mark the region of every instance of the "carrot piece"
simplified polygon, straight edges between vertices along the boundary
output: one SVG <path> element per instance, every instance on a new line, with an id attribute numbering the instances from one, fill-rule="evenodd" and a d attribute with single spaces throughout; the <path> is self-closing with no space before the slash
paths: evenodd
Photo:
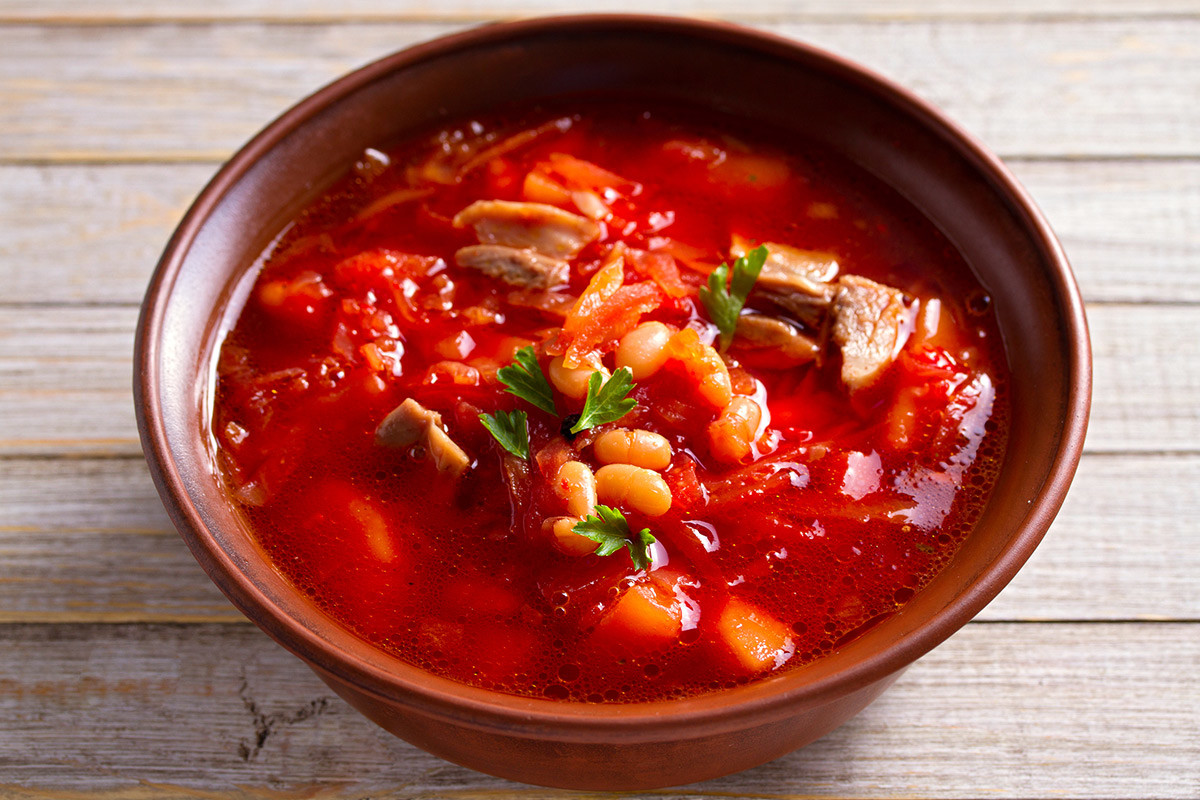
<path id="1" fill-rule="evenodd" d="M 624 259 L 618 255 L 593 276 L 563 323 L 563 333 L 574 334 L 586 326 L 590 316 L 624 284 Z"/>
<path id="2" fill-rule="evenodd" d="M 730 598 L 717 621 L 718 635 L 740 665 L 749 673 L 758 673 L 781 667 L 794 654 L 794 643 L 788 626 L 754 606 L 737 598 Z"/>
<path id="3" fill-rule="evenodd" d="M 679 635 L 682 628 L 682 610 L 677 600 L 654 583 L 645 582 L 635 584 L 623 593 L 598 624 L 597 633 L 606 639 L 634 646 L 638 649 L 650 649 L 666 643 Z"/>
<path id="4" fill-rule="evenodd" d="M 636 327 L 643 315 L 658 308 L 663 303 L 664 295 L 652 282 L 643 282 L 622 287 L 591 313 L 564 351 L 564 364 L 570 368 L 587 363 L 598 353 Z"/>
<path id="5" fill-rule="evenodd" d="M 654 281 L 668 297 L 685 297 L 689 290 L 683 282 L 674 258 L 670 254 L 663 252 L 652 252 L 636 250 L 629 250 L 629 262 L 631 267 L 640 274 Z"/>

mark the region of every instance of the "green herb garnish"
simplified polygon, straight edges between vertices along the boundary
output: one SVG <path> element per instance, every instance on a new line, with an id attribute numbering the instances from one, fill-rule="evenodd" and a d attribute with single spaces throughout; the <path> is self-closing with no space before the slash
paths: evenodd
<path id="1" fill-rule="evenodd" d="M 698 293 L 711 319 L 720 329 L 721 350 L 727 349 L 732 339 L 737 326 L 738 318 L 748 296 L 764 265 L 768 252 L 766 247 L 761 245 L 736 259 L 733 265 L 731 287 L 727 289 L 726 285 L 729 278 L 729 266 L 724 262 L 710 273 L 707 287 L 701 287 Z"/>
<path id="2" fill-rule="evenodd" d="M 635 568 L 640 569 L 647 569 L 650 564 L 649 546 L 657 541 L 648 528 L 643 529 L 635 535 L 631 531 L 627 521 L 620 510 L 604 505 L 599 504 L 594 507 L 598 516 L 588 516 L 574 526 L 573 531 L 598 543 L 595 553 L 601 556 L 609 556 L 624 548 L 628 549 Z"/>
<path id="3" fill-rule="evenodd" d="M 514 363 L 497 371 L 497 377 L 507 388 L 508 392 L 528 402 L 538 408 L 552 415 L 556 414 L 551 387 L 540 367 L 532 346 L 527 346 L 517 351 L 514 356 Z"/>
<path id="4" fill-rule="evenodd" d="M 529 459 L 529 438 L 527 424 L 527 414 L 523 411 L 506 412 L 499 409 L 494 416 L 484 413 L 479 414 L 479 419 L 500 445 L 514 455 L 525 459 Z"/>
<path id="5" fill-rule="evenodd" d="M 601 372 L 593 372 L 589 378 L 586 399 L 578 420 L 569 430 L 574 434 L 583 430 L 620 419 L 636 406 L 636 400 L 627 397 L 633 386 L 632 372 L 627 366 L 616 370 L 606 382 Z"/>

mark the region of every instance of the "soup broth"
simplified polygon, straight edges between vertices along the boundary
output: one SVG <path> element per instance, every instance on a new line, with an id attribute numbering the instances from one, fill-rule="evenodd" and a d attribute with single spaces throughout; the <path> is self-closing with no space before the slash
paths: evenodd
<path id="1" fill-rule="evenodd" d="M 500 692 L 594 703 L 622 703 L 697 695 L 802 666 L 832 652 L 905 605 L 953 556 L 985 505 L 1005 444 L 1007 368 L 987 295 L 956 250 L 915 207 L 838 155 L 678 109 L 587 103 L 588 111 L 531 108 L 453 124 L 385 150 L 371 150 L 292 222 L 261 257 L 252 293 L 219 352 L 213 431 L 223 482 L 276 567 L 330 616 L 371 644 L 438 675 Z"/>

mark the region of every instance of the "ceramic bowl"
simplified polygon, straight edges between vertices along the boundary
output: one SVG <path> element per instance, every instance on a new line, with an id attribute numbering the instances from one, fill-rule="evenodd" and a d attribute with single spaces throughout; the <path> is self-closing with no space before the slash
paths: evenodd
<path id="1" fill-rule="evenodd" d="M 910 664 L 966 623 L 1008 583 L 1041 539 L 1059 508 L 1080 456 L 1090 399 L 1090 354 L 1083 306 L 1064 253 L 1038 210 L 1000 161 L 943 115 L 905 90 L 850 62 L 793 41 L 725 24 L 656 17 L 583 16 L 529 20 L 474 29 L 394 54 L 330 84 L 271 123 L 224 166 L 196 201 L 174 234 L 148 289 L 137 332 L 135 395 L 143 446 L 160 494 L 182 536 L 213 580 L 252 621 L 302 659 L 346 701 L 395 735 L 450 761 L 506 778 L 550 786 L 599 789 L 642 789 L 686 783 L 742 770 L 777 757 L 830 732 L 872 701 Z M 604 706 L 507 696 L 435 677 L 367 645 L 314 608 L 265 560 L 218 481 L 207 421 L 216 348 L 245 300 L 248 267 L 276 230 L 363 151 L 447 119 L 484 112 L 501 104 L 591 92 L 657 99 L 762 121 L 834 148 L 896 189 L 933 221 L 964 256 L 993 299 L 1012 372 L 1010 440 L 1002 471 L 978 526 L 949 566 L 897 614 L 817 663 L 735 689 L 685 700 Z"/>

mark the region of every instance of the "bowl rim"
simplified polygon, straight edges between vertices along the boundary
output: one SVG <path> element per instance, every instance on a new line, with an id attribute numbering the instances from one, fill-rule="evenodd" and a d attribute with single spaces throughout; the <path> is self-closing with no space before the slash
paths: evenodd
<path id="1" fill-rule="evenodd" d="M 155 484 L 174 523 L 206 572 L 231 601 L 274 639 L 314 667 L 370 695 L 479 729 L 503 728 L 512 734 L 533 737 L 551 729 L 562 739 L 576 740 L 608 734 L 627 742 L 659 741 L 685 725 L 698 736 L 740 728 L 742 719 L 775 720 L 863 689 L 903 669 L 957 631 L 999 593 L 1032 554 L 1061 506 L 1081 456 L 1092 392 L 1091 348 L 1083 302 L 1064 250 L 1033 200 L 997 156 L 938 109 L 890 79 L 847 58 L 783 36 L 722 21 L 642 14 L 580 14 L 539 17 L 487 24 L 426 41 L 385 56 L 340 77 L 298 102 L 255 135 L 222 166 L 190 207 L 169 240 L 148 287 L 137 324 L 134 354 L 134 403 L 142 444 Z M 802 669 L 726 691 L 684 699 L 608 705 L 512 696 L 437 677 L 389 656 L 401 668 L 384 670 L 342 649 L 280 608 L 243 572 L 206 527 L 170 450 L 161 401 L 160 334 L 172 290 L 194 241 L 214 210 L 256 163 L 285 138 L 338 101 L 395 72 L 464 51 L 547 34 L 598 34 L 604 32 L 670 35 L 710 46 L 735 47 L 823 71 L 886 99 L 918 124 L 949 142 L 1011 210 L 1050 268 L 1046 276 L 1062 309 L 1068 390 L 1058 448 L 1043 488 L 1000 555 L 966 585 L 952 601 L 889 646 L 829 675 L 804 681 Z"/>

